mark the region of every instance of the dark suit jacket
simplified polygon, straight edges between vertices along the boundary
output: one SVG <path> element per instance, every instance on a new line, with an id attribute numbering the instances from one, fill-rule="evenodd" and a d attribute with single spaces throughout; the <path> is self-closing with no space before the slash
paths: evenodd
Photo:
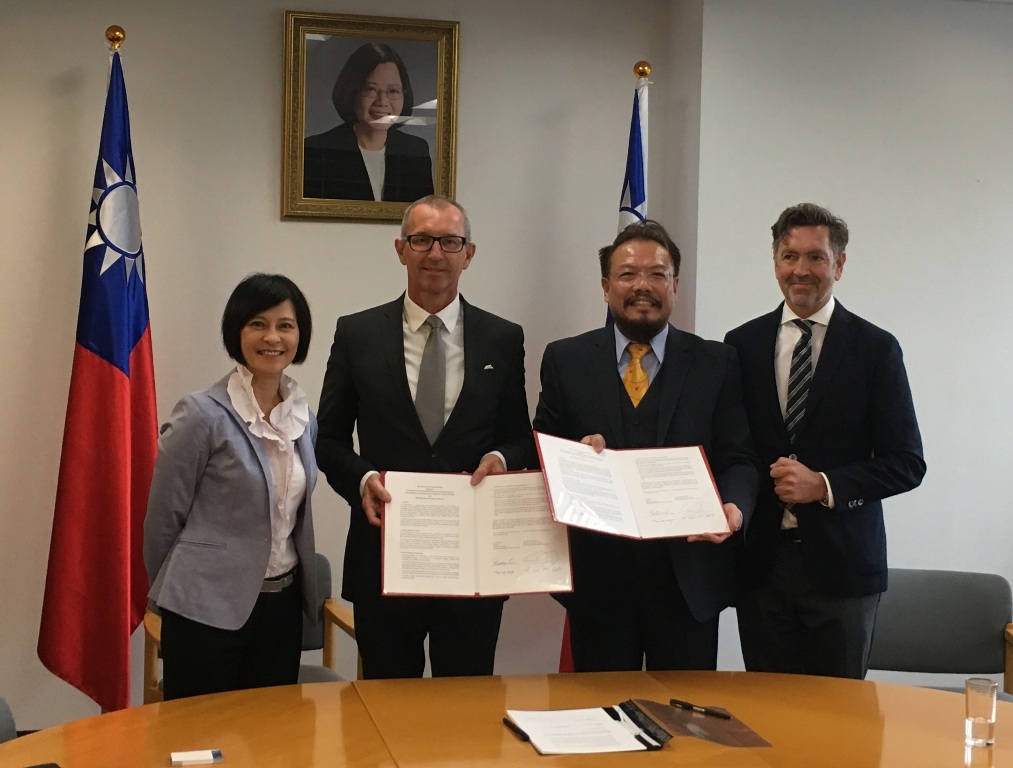
<path id="1" fill-rule="evenodd" d="M 351 123 L 343 123 L 327 132 L 306 138 L 304 144 L 303 195 L 308 198 L 366 200 L 374 199 L 369 177 Z M 434 193 L 433 176 L 428 143 L 420 137 L 404 133 L 395 127 L 388 131 L 385 147 L 385 170 L 382 201 L 409 202 Z"/>
<path id="2" fill-rule="evenodd" d="M 744 541 L 744 576 L 752 584 L 763 577 L 774 555 L 783 508 L 775 494 L 768 467 L 778 458 L 794 453 L 799 461 L 812 470 L 825 472 L 834 496 L 835 508 L 826 509 L 817 502 L 796 506 L 804 562 L 813 579 L 832 595 L 859 596 L 884 591 L 887 585 L 886 538 L 881 499 L 918 487 L 926 470 L 921 441 L 900 345 L 892 335 L 855 315 L 837 302 L 829 323 L 794 446 L 790 442 L 782 416 L 774 376 L 775 345 L 784 305 L 728 333 L 725 341 L 738 349 L 746 390 L 746 405 L 759 456 L 761 483 L 753 521 Z"/>
<path id="3" fill-rule="evenodd" d="M 666 344 L 662 378 L 661 413 L 653 446 L 702 445 L 724 502 L 736 503 L 748 523 L 758 483 L 743 401 L 741 379 L 735 351 L 724 344 L 705 340 L 670 326 Z M 541 393 L 534 421 L 534 429 L 576 441 L 590 434 L 601 433 L 610 448 L 651 447 L 625 445 L 620 398 L 627 397 L 617 371 L 614 329 L 609 326 L 547 345 L 541 367 Z M 735 583 L 732 543 L 689 542 L 681 538 L 668 540 L 672 566 L 688 606 L 697 621 L 707 621 L 733 602 Z M 607 574 L 610 537 L 577 529 L 570 529 L 575 593 L 559 597 L 568 608 L 582 601 L 593 604 L 599 589 L 609 589 L 597 576 Z M 592 591 L 581 587 L 582 582 L 597 584 Z"/>
<path id="4" fill-rule="evenodd" d="M 410 392 L 405 368 L 402 323 L 403 296 L 391 303 L 339 318 L 323 383 L 319 413 L 318 464 L 331 486 L 351 505 L 351 519 L 345 551 L 342 597 L 354 602 L 357 595 L 380 593 L 380 529 L 369 524 L 361 506 L 360 481 L 368 471 L 473 472 L 486 452 L 500 450 L 510 471 L 537 466 L 525 393 L 523 335 L 521 327 L 462 301 L 462 320 L 464 324 L 464 382 L 458 400 L 435 444 L 431 446 L 419 421 Z M 359 451 L 353 450 L 352 429 L 357 431 Z"/>

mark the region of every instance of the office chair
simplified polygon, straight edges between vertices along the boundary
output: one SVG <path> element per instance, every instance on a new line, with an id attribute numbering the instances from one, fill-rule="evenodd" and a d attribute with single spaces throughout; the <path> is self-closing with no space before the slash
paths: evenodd
<path id="1" fill-rule="evenodd" d="M 889 585 L 880 602 L 870 656 L 870 668 L 890 671 L 1003 675 L 1000 698 L 1013 702 L 1013 620 L 1013 598 L 1009 582 L 1000 575 L 955 571 L 890 568 Z"/>
<path id="2" fill-rule="evenodd" d="M 16 738 L 17 733 L 13 716 L 11 711 L 5 699 L 0 696 L 0 743 L 6 742 Z"/>
<path id="3" fill-rule="evenodd" d="M 355 636 L 354 620 L 351 608 L 336 601 L 331 595 L 332 578 L 329 561 L 324 555 L 316 553 L 317 593 L 322 600 L 316 623 L 311 623 L 304 616 L 303 637 L 303 650 L 322 650 L 322 665 L 300 664 L 298 683 L 305 683 L 333 681 L 342 679 L 336 672 L 335 644 L 335 626 L 354 640 Z M 143 620 L 145 635 L 143 675 L 143 700 L 145 704 L 163 701 L 160 670 L 161 616 L 148 609 Z M 361 677 L 361 659 L 358 664 L 358 676 Z"/>

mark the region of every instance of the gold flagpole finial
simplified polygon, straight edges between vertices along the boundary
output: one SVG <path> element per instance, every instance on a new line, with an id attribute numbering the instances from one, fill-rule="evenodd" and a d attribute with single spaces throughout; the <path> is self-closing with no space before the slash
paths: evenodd
<path id="1" fill-rule="evenodd" d="M 110 50 L 115 51 L 119 49 L 125 38 L 125 32 L 121 26 L 113 25 L 108 27 L 105 33 L 105 37 L 109 43 Z"/>
<path id="2" fill-rule="evenodd" d="M 634 65 L 633 72 L 637 78 L 649 78 L 651 71 L 651 65 L 646 61 L 641 60 Z"/>

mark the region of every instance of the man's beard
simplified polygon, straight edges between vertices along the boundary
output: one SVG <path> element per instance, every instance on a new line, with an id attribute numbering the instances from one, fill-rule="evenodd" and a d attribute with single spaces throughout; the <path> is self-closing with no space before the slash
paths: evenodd
<path id="1" fill-rule="evenodd" d="M 649 343 L 667 324 L 669 318 L 662 318 L 655 320 L 633 320 L 615 317 L 614 322 L 621 333 L 632 342 L 639 343 Z"/>

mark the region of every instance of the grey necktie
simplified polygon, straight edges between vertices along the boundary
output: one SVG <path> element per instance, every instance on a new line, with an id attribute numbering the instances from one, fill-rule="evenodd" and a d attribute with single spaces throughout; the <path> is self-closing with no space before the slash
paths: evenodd
<path id="1" fill-rule="evenodd" d="M 421 359 L 415 402 L 417 412 L 421 423 L 431 445 L 435 442 L 444 425 L 446 393 L 446 372 L 445 349 L 441 331 L 444 325 L 441 319 L 435 315 L 430 315 L 425 322 L 430 328 Z"/>
<path id="2" fill-rule="evenodd" d="M 801 330 L 802 334 L 793 351 L 791 360 L 787 392 L 785 421 L 791 441 L 795 442 L 798 427 L 805 413 L 805 407 L 812 375 L 812 321 L 797 319 L 793 323 Z"/>

